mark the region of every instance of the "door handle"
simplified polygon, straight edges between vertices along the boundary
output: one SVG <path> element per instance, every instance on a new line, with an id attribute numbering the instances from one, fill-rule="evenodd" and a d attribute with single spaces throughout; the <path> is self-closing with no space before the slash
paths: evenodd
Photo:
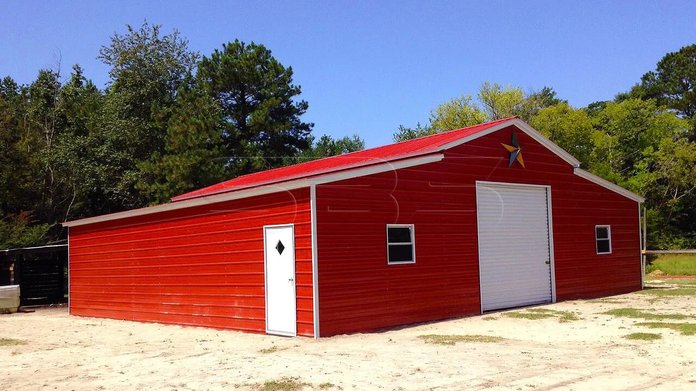
<path id="1" fill-rule="evenodd" d="M 550 265 L 550 260 L 546 260 L 548 261 L 545 261 L 545 264 Z"/>

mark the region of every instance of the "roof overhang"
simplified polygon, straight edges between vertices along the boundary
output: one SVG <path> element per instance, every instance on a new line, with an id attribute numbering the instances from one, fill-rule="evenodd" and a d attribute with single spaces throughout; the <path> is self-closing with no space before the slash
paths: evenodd
<path id="1" fill-rule="evenodd" d="M 345 170 L 279 183 L 266 185 L 186 200 L 109 214 L 61 223 L 64 227 L 72 227 L 159 213 L 234 200 L 309 187 L 315 185 L 333 182 L 380 173 L 441 161 L 445 155 L 441 153 L 431 153 L 420 156 L 394 161 L 386 161 L 365 167 Z"/>

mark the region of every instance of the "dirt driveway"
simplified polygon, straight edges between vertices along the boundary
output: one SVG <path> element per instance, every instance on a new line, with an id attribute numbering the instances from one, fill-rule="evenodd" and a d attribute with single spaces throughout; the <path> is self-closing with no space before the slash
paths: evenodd
<path id="1" fill-rule="evenodd" d="M 427 390 L 498 389 L 504 390 L 585 389 L 634 389 L 695 390 L 696 384 L 696 285 L 673 286 L 679 282 L 656 283 L 659 289 L 591 301 L 576 301 L 422 325 L 382 333 L 350 335 L 316 340 L 304 338 L 285 338 L 226 331 L 69 316 L 66 309 L 40 309 L 35 312 L 0 316 L 0 388 L 10 390 L 95 390 L 172 389 L 181 390 L 234 389 L 289 390 L 296 389 Z"/>

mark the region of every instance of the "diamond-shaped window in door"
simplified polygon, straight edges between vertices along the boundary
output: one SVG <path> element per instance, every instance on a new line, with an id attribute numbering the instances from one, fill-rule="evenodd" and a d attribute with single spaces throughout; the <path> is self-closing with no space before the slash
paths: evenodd
<path id="1" fill-rule="evenodd" d="M 281 256 L 285 248 L 285 247 L 281 241 L 279 240 L 275 248 Z"/>

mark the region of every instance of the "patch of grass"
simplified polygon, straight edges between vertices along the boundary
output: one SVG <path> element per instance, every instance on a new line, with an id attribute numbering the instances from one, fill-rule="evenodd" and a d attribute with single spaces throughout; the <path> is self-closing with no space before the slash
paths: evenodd
<path id="1" fill-rule="evenodd" d="M 646 269 L 646 273 L 658 270 L 669 276 L 685 276 L 696 275 L 696 254 L 664 254 L 658 256 Z"/>
<path id="2" fill-rule="evenodd" d="M 645 289 L 636 293 L 643 294 L 663 297 L 680 296 L 696 296 L 696 288 L 664 288 L 661 287 L 657 288 Z"/>
<path id="3" fill-rule="evenodd" d="M 260 349 L 259 352 L 260 353 L 267 354 L 274 353 L 279 351 L 286 350 L 286 348 L 282 348 L 278 346 L 273 346 L 269 348 Z"/>
<path id="4" fill-rule="evenodd" d="M 27 341 L 23 340 L 8 338 L 0 338 L 0 346 L 12 346 L 23 345 L 27 344 Z"/>
<path id="5" fill-rule="evenodd" d="M 651 341 L 660 339 L 662 338 L 661 334 L 653 333 L 633 333 L 631 334 L 626 335 L 622 338 L 633 340 Z"/>
<path id="6" fill-rule="evenodd" d="M 336 388 L 341 389 L 341 387 L 338 387 L 332 383 L 326 382 L 318 385 L 318 388 L 323 390 L 327 389 Z"/>
<path id="7" fill-rule="evenodd" d="M 622 300 L 614 298 L 600 298 L 602 299 L 597 299 L 589 300 L 588 302 L 592 303 L 605 304 L 624 304 L 627 302 L 624 300 Z"/>
<path id="8" fill-rule="evenodd" d="M 676 278 L 664 279 L 657 277 L 646 277 L 646 285 L 659 287 L 670 286 L 683 286 L 687 287 L 696 286 L 696 279 L 682 279 Z"/>
<path id="9" fill-rule="evenodd" d="M 310 385 L 308 383 L 302 382 L 299 378 L 295 377 L 284 377 L 279 379 L 275 380 L 266 381 L 259 389 L 261 391 L 295 391 L 300 390 L 305 387 Z"/>
<path id="10" fill-rule="evenodd" d="M 662 320 L 666 319 L 681 320 L 688 319 L 689 316 L 681 314 L 657 314 L 644 311 L 639 309 L 633 308 L 618 308 L 620 309 L 615 309 L 604 312 L 602 314 L 615 316 L 620 317 L 635 318 L 649 320 Z"/>
<path id="11" fill-rule="evenodd" d="M 670 279 L 668 282 L 669 284 L 681 286 L 696 286 L 696 279 Z"/>
<path id="12" fill-rule="evenodd" d="M 449 345 L 454 345 L 459 342 L 472 342 L 493 343 L 505 341 L 505 338 L 495 336 L 477 335 L 444 335 L 430 334 L 428 335 L 420 335 L 418 338 L 429 344 Z"/>
<path id="13" fill-rule="evenodd" d="M 636 326 L 642 326 L 650 328 L 665 328 L 674 330 L 679 332 L 683 335 L 687 335 L 688 336 L 692 335 L 696 335 L 696 324 L 692 323 L 680 323 L 658 322 L 644 322 L 642 323 L 637 323 Z"/>
<path id="14" fill-rule="evenodd" d="M 503 315 L 514 318 L 519 318 L 532 320 L 536 320 L 548 318 L 558 318 L 559 322 L 566 322 L 575 321 L 580 319 L 575 313 L 568 311 L 561 311 L 539 308 L 532 308 L 524 311 L 508 312 Z"/>

